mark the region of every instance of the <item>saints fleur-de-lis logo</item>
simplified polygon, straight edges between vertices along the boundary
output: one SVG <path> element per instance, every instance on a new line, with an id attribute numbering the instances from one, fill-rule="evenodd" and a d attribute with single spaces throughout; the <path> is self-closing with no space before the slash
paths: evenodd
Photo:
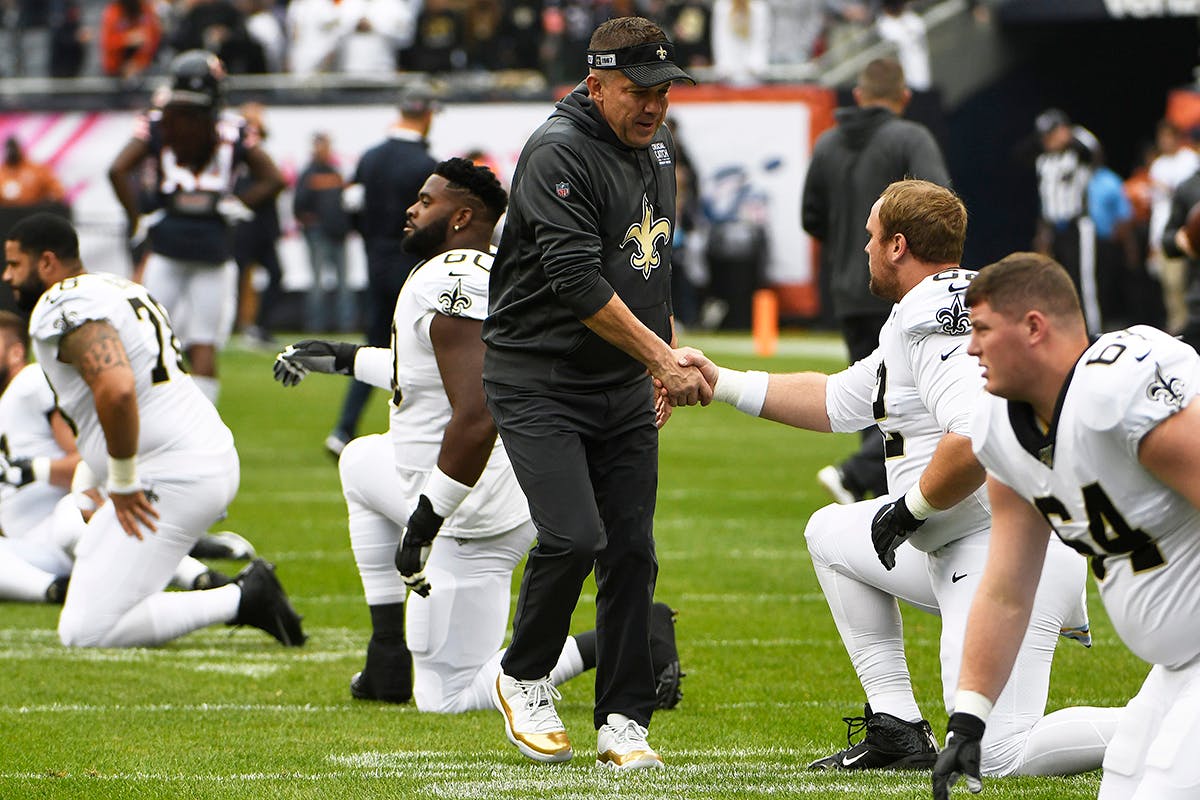
<path id="1" fill-rule="evenodd" d="M 642 272 L 644 278 L 648 280 L 651 272 L 659 266 L 661 260 L 657 250 L 657 241 L 669 242 L 671 235 L 671 224 L 667 218 L 653 219 L 653 206 L 644 193 L 642 204 L 642 217 L 640 221 L 630 226 L 621 244 L 621 248 L 632 241 L 636 244 L 636 250 L 631 257 L 631 264 L 633 268 Z"/>
<path id="2" fill-rule="evenodd" d="M 454 287 L 439 294 L 438 300 L 441 305 L 441 312 L 449 316 L 459 316 L 472 305 L 471 298 L 462 291 L 462 280 L 456 282 Z"/>
<path id="3" fill-rule="evenodd" d="M 1170 378 L 1163 375 L 1160 365 L 1155 364 L 1155 379 L 1147 388 L 1147 396 L 1152 400 L 1158 400 L 1176 408 L 1182 408 L 1184 400 L 1183 391 L 1183 381 L 1179 378 Z"/>
<path id="4" fill-rule="evenodd" d="M 948 335 L 962 335 L 971 331 L 969 311 L 963 306 L 961 294 L 955 293 L 950 306 L 939 309 L 935 316 L 936 321 L 940 323 L 942 332 Z"/>
<path id="5" fill-rule="evenodd" d="M 58 331 L 66 333 L 73 330 L 80 325 L 78 314 L 75 312 L 62 309 L 58 318 L 54 321 L 54 326 Z"/>

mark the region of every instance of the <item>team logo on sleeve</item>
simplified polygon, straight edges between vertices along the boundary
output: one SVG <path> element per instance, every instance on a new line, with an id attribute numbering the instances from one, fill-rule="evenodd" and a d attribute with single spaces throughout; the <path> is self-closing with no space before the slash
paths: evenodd
<path id="1" fill-rule="evenodd" d="M 1157 400 L 1177 409 L 1181 409 L 1184 401 L 1183 390 L 1183 381 L 1179 378 L 1171 378 L 1162 374 L 1161 366 L 1156 363 L 1154 380 L 1147 388 L 1147 396 L 1152 400 Z"/>
<path id="2" fill-rule="evenodd" d="M 438 297 L 441 312 L 449 316 L 459 316 L 473 305 L 471 298 L 462 291 L 462 283 L 460 279 L 452 289 L 441 292 Z"/>
<path id="3" fill-rule="evenodd" d="M 654 219 L 652 206 L 647 196 L 643 194 L 641 220 L 630 226 L 621 244 L 621 248 L 632 241 L 635 245 L 635 251 L 630 258 L 632 267 L 641 272 L 647 281 L 652 271 L 660 265 L 661 258 L 657 250 L 658 242 L 670 242 L 671 226 L 669 218 Z"/>
<path id="4" fill-rule="evenodd" d="M 969 312 L 962 303 L 962 295 L 955 293 L 950 306 L 939 309 L 935 316 L 936 321 L 941 324 L 941 331 L 948 335 L 962 335 L 971 332 Z"/>
<path id="5" fill-rule="evenodd" d="M 55 329 L 63 333 L 67 333 L 77 328 L 81 324 L 79 316 L 76 312 L 62 309 L 54 324 Z"/>

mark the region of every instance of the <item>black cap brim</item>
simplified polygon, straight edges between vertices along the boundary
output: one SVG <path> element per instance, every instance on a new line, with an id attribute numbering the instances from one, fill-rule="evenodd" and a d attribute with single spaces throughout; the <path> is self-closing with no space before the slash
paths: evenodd
<path id="1" fill-rule="evenodd" d="M 693 85 L 698 82 L 671 61 L 661 61 L 660 62 L 641 64 L 620 67 L 621 71 L 631 80 L 640 87 L 647 88 L 678 80 L 685 81 Z"/>

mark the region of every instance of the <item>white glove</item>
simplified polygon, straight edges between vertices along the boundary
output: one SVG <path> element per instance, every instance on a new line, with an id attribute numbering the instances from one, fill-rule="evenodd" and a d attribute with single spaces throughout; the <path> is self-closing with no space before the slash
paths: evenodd
<path id="1" fill-rule="evenodd" d="M 353 214 L 362 211 L 365 203 L 365 189 L 363 185 L 355 183 L 347 186 L 343 189 L 342 196 L 342 207 L 345 212 Z"/>
<path id="2" fill-rule="evenodd" d="M 255 213 L 241 199 L 234 195 L 225 195 L 217 203 L 216 209 L 228 225 L 232 225 L 242 222 L 248 222 L 254 219 Z"/>

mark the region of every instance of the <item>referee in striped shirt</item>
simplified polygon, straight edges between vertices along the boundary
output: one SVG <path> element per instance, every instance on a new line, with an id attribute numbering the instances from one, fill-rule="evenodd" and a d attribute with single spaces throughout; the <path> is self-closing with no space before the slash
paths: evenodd
<path id="1" fill-rule="evenodd" d="M 1095 249 L 1096 245 L 1094 225 L 1088 216 L 1087 191 L 1099 142 L 1087 128 L 1073 125 L 1065 112 L 1055 107 L 1044 111 L 1036 117 L 1035 128 L 1041 140 L 1042 152 L 1035 160 L 1041 206 L 1041 216 L 1033 249 L 1053 258 L 1065 267 L 1079 291 L 1090 333 L 1099 333 L 1100 314 L 1097 290 Z"/>

